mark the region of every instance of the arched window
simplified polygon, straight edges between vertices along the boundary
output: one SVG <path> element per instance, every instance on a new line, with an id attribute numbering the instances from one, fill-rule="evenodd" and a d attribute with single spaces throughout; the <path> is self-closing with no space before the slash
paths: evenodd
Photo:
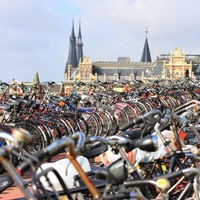
<path id="1" fill-rule="evenodd" d="M 179 69 L 176 69 L 174 73 L 174 75 L 175 75 L 177 76 L 181 74 Z"/>
<path id="2" fill-rule="evenodd" d="M 185 77 L 189 77 L 189 70 L 187 68 L 185 71 Z"/>
<path id="3" fill-rule="evenodd" d="M 89 69 L 87 67 L 86 72 L 86 78 L 89 78 Z"/>
<path id="4" fill-rule="evenodd" d="M 85 73 L 83 68 L 81 71 L 81 78 L 85 78 Z"/>

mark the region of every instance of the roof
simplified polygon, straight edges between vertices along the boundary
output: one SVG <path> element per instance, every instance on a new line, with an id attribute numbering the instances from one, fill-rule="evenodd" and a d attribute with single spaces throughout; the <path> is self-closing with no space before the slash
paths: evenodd
<path id="1" fill-rule="evenodd" d="M 147 69 L 151 69 L 154 65 L 156 63 L 144 62 L 109 62 L 99 61 L 97 62 L 93 62 L 93 74 L 97 73 L 97 75 L 102 75 L 106 74 L 108 76 L 112 76 L 117 73 L 121 75 L 119 76 L 130 76 L 130 74 L 134 74 L 138 76 L 142 76 L 142 72 L 144 72 L 145 77 L 148 72 Z"/>
<path id="2" fill-rule="evenodd" d="M 39 77 L 38 70 L 36 70 L 35 79 L 34 77 L 33 83 L 40 83 Z"/>
<path id="3" fill-rule="evenodd" d="M 152 70 L 151 75 L 161 75 L 163 68 L 163 62 L 159 62 L 155 63 L 155 64 Z"/>
<path id="4" fill-rule="evenodd" d="M 108 61 L 99 61 L 91 63 L 94 65 L 92 66 L 106 67 L 110 67 L 114 68 L 112 67 L 117 66 L 126 67 L 124 68 L 129 67 L 127 68 L 134 67 L 132 68 L 139 67 L 152 67 L 154 64 L 154 62 L 124 62 Z"/>
<path id="5" fill-rule="evenodd" d="M 141 60 L 141 62 L 152 62 L 151 57 L 151 56 L 150 52 L 147 38 L 146 38 L 144 46 L 142 55 Z"/>

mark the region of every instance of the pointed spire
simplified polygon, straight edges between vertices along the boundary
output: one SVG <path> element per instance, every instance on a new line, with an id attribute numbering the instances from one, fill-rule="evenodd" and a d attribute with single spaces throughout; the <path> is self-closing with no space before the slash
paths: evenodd
<path id="1" fill-rule="evenodd" d="M 146 36 L 147 39 L 148 30 L 147 26 L 146 28 L 146 32 L 145 30 Z"/>
<path id="2" fill-rule="evenodd" d="M 83 61 L 83 47 L 82 49 L 83 45 L 82 41 L 81 28 L 81 20 L 79 20 L 79 28 L 77 40 L 77 45 L 76 43 L 77 49 L 77 61 L 78 63 Z"/>
<path id="3" fill-rule="evenodd" d="M 81 35 L 81 19 L 79 19 L 79 27 L 78 38 L 79 38 L 83 37 Z"/>
<path id="4" fill-rule="evenodd" d="M 74 38 L 75 37 L 74 24 L 74 17 L 73 15 L 72 26 L 71 37 Z"/>
<path id="5" fill-rule="evenodd" d="M 68 66 L 68 65 L 72 65 L 72 67 L 77 68 L 78 64 L 77 62 L 76 47 L 76 40 L 74 28 L 74 19 L 73 17 L 72 25 L 72 29 L 70 39 L 70 43 L 68 56 L 68 60 L 66 64 L 65 70 L 65 74 L 66 73 Z"/>
<path id="6" fill-rule="evenodd" d="M 36 72 L 35 77 L 33 81 L 33 83 L 40 83 L 38 71 L 38 69 L 36 69 Z"/>
<path id="7" fill-rule="evenodd" d="M 145 33 L 146 33 L 146 37 L 144 46 L 142 55 L 141 60 L 141 62 L 152 62 L 151 57 L 151 56 L 148 43 L 147 34 L 148 32 L 147 27 Z"/>

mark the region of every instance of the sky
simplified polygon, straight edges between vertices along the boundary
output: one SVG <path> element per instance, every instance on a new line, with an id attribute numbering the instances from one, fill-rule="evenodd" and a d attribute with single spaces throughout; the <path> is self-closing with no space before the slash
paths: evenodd
<path id="1" fill-rule="evenodd" d="M 35 76 L 36 71 L 38 70 L 40 82 L 51 81 L 58 83 L 64 80 L 64 75 L 65 65 L 67 61 L 69 48 L 69 38 L 71 34 L 72 24 L 74 18 L 74 22 L 75 34 L 78 34 L 79 21 L 81 21 L 81 26 L 84 56 L 88 56 L 91 61 L 117 61 L 118 57 L 128 56 L 132 62 L 140 62 L 145 40 L 147 36 L 152 59 L 154 62 L 157 55 L 173 52 L 176 47 L 180 47 L 185 54 L 200 54 L 200 0 L 0 0 L 0 81 L 9 82 L 14 79 L 24 82 L 32 82 Z"/>

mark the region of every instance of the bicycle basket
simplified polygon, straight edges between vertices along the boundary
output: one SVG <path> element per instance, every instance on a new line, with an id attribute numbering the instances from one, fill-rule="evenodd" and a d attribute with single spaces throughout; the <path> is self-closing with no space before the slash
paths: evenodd
<path id="1" fill-rule="evenodd" d="M 59 173 L 52 167 L 50 167 L 44 170 L 43 171 L 42 169 L 40 173 L 34 175 L 31 183 L 33 190 L 34 194 L 38 200 L 43 200 L 47 199 L 49 200 L 54 199 L 52 200 L 57 200 L 61 199 L 61 196 L 66 196 L 68 200 L 73 200 L 73 199 L 70 192 Z M 52 177 L 52 174 L 58 179 L 59 183 L 62 188 L 62 190 L 58 191 L 57 190 L 55 185 L 54 184 L 55 179 L 54 179 L 49 178 L 50 173 Z"/>

